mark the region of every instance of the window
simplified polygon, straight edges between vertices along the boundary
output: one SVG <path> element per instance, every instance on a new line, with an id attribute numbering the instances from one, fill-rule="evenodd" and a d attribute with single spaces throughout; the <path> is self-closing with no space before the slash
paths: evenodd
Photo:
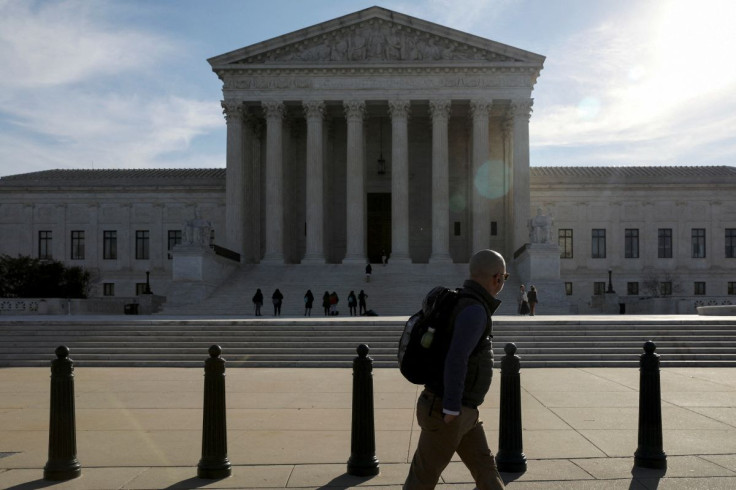
<path id="1" fill-rule="evenodd" d="M 736 295 L 736 282 L 728 282 L 727 294 L 730 295 Z"/>
<path id="2" fill-rule="evenodd" d="M 725 229 L 725 258 L 736 258 L 736 228 Z"/>
<path id="3" fill-rule="evenodd" d="M 639 293 L 639 283 L 637 282 L 627 282 L 627 295 L 638 295 Z"/>
<path id="4" fill-rule="evenodd" d="M 625 229 L 625 258 L 639 258 L 639 229 Z"/>
<path id="5" fill-rule="evenodd" d="M 85 255 L 84 231 L 71 231 L 71 260 L 83 260 Z"/>
<path id="6" fill-rule="evenodd" d="M 593 294 L 596 295 L 604 295 L 605 293 L 606 287 L 606 283 L 604 282 L 594 282 L 593 286 L 594 286 L 593 290 L 594 288 Z"/>
<path id="7" fill-rule="evenodd" d="M 146 283 L 136 283 L 136 296 L 145 294 L 146 290 Z"/>
<path id="8" fill-rule="evenodd" d="M 149 230 L 136 230 L 136 241 L 135 258 L 139 260 L 149 259 Z"/>
<path id="9" fill-rule="evenodd" d="M 114 296 L 115 294 L 115 284 L 113 283 L 103 283 L 103 296 Z"/>
<path id="10" fill-rule="evenodd" d="M 694 228 L 691 233 L 692 251 L 692 258 L 706 258 L 706 251 L 705 247 L 706 241 L 705 229 L 699 228 Z"/>
<path id="11" fill-rule="evenodd" d="M 569 259 L 573 258 L 573 229 L 558 229 L 558 243 L 561 253 L 560 258 Z"/>
<path id="12" fill-rule="evenodd" d="M 672 282 L 668 281 L 664 282 L 660 282 L 660 294 L 663 296 L 667 296 L 672 295 Z"/>
<path id="13" fill-rule="evenodd" d="M 454 224 L 454 236 L 461 236 L 461 222 L 457 221 L 455 221 Z"/>
<path id="14" fill-rule="evenodd" d="M 497 231 L 497 222 L 495 221 L 491 221 L 491 225 L 490 230 L 491 236 L 497 236 L 498 232 Z"/>
<path id="15" fill-rule="evenodd" d="M 573 294 L 573 283 L 571 282 L 565 282 L 565 292 L 567 296 L 572 296 Z"/>
<path id="16" fill-rule="evenodd" d="M 694 295 L 705 295 L 706 293 L 706 283 L 704 282 L 694 282 Z"/>
<path id="17" fill-rule="evenodd" d="M 107 230 L 103 232 L 103 259 L 108 260 L 117 260 L 117 232 L 115 231 Z"/>
<path id="18" fill-rule="evenodd" d="M 592 258 L 606 258 L 606 229 L 592 229 Z"/>
<path id="19" fill-rule="evenodd" d="M 167 243 L 168 258 L 171 259 L 172 258 L 171 251 L 175 245 L 180 244 L 182 240 L 182 230 L 168 230 L 168 245 Z"/>
<path id="20" fill-rule="evenodd" d="M 666 229 L 658 229 L 658 258 L 672 258 L 672 231 L 671 227 Z"/>
<path id="21" fill-rule="evenodd" d="M 52 231 L 39 231 L 38 252 L 38 259 L 52 259 Z"/>

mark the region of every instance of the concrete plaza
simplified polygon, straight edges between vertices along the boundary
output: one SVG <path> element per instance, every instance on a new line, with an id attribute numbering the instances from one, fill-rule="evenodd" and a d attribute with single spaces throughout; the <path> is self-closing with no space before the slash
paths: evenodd
<path id="1" fill-rule="evenodd" d="M 29 489 L 50 487 L 72 489 L 248 488 L 401 487 L 419 434 L 413 409 L 420 388 L 405 381 L 396 369 L 374 369 L 376 445 L 381 474 L 370 479 L 346 476 L 346 462 L 350 455 L 352 371 L 348 369 L 230 369 L 226 371 L 229 460 L 233 463 L 232 478 L 211 481 L 195 478 L 201 449 L 203 370 L 182 368 L 76 368 L 77 454 L 83 468 L 81 478 L 57 484 L 41 480 L 48 450 L 49 368 L 0 368 L 0 488 Z M 669 460 L 667 471 L 634 469 L 632 457 L 637 445 L 638 370 L 625 368 L 553 369 L 522 369 L 521 375 L 524 448 L 529 467 L 525 474 L 502 474 L 511 489 L 736 489 L 736 368 L 677 368 L 661 370 L 664 448 Z M 481 411 L 492 449 L 498 445 L 499 374 Z M 458 459 L 443 472 L 442 487 L 473 488 L 470 475 Z"/>

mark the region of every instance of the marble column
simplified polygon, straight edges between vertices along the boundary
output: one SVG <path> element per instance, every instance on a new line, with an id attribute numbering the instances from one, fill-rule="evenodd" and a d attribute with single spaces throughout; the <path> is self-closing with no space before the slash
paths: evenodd
<path id="1" fill-rule="evenodd" d="M 514 240 L 512 253 L 528 242 L 528 229 L 527 224 L 530 217 L 530 189 L 529 134 L 529 121 L 532 109 L 533 99 L 512 100 L 511 109 L 513 120 L 512 136 L 513 140 L 513 201 L 512 205 L 513 219 L 513 232 Z"/>
<path id="2" fill-rule="evenodd" d="M 365 103 L 361 100 L 344 101 L 344 107 L 347 120 L 347 169 L 346 182 L 347 214 L 346 233 L 347 249 L 343 263 L 365 263 L 366 259 L 365 250 L 365 211 L 364 172 L 364 141 L 363 122 L 365 111 Z"/>
<path id="3" fill-rule="evenodd" d="M 472 196 L 471 203 L 472 225 L 472 253 L 489 248 L 490 244 L 490 202 L 487 195 L 487 190 L 490 183 L 483 178 L 488 175 L 487 169 L 482 167 L 489 165 L 490 150 L 489 145 L 489 118 L 491 106 L 491 102 L 486 100 L 472 100 L 470 105 L 472 117 L 472 171 L 470 177 L 472 181 Z"/>
<path id="4" fill-rule="evenodd" d="M 227 126 L 226 176 L 225 229 L 225 247 L 244 256 L 244 224 L 245 214 L 244 187 L 245 183 L 244 172 L 243 110 L 242 101 L 222 101 L 221 103 Z"/>
<path id="5" fill-rule="evenodd" d="M 264 257 L 260 263 L 279 264 L 284 264 L 283 227 L 284 223 L 283 186 L 283 131 L 284 105 L 278 101 L 265 101 L 263 105 L 267 125 L 266 144 L 266 183 L 265 187 L 266 197 L 266 248 Z"/>
<path id="6" fill-rule="evenodd" d="M 393 264 L 411 262 L 409 251 L 409 180 L 408 157 L 408 120 L 410 105 L 409 100 L 393 100 L 388 103 L 392 123 L 391 184 L 391 210 L 392 246 L 390 260 Z"/>
<path id="7" fill-rule="evenodd" d="M 450 116 L 451 104 L 450 100 L 430 100 L 430 111 L 432 119 L 432 253 L 430 257 L 430 263 L 448 263 L 452 261 L 449 252 L 449 176 L 448 121 Z"/>
<path id="8" fill-rule="evenodd" d="M 245 256 L 241 258 L 241 263 L 258 263 L 261 258 L 261 185 L 260 170 L 261 166 L 260 155 L 260 138 L 258 133 L 261 131 L 262 123 L 251 115 L 245 114 L 243 121 L 243 142 L 245 177 L 244 197 L 245 206 L 244 210 L 245 218 L 244 247 Z"/>
<path id="9" fill-rule="evenodd" d="M 323 129 L 324 101 L 305 101 L 304 109 L 307 125 L 306 191 L 306 251 L 301 263 L 325 264 L 324 244 L 323 169 Z"/>

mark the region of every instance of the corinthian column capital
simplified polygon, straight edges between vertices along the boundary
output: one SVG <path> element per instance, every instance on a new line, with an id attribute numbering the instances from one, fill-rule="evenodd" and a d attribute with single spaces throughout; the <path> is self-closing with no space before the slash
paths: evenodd
<path id="1" fill-rule="evenodd" d="M 521 99 L 512 101 L 511 106 L 511 113 L 514 118 L 518 118 L 525 117 L 527 121 L 530 119 L 531 115 L 533 103 L 533 99 L 531 98 L 529 99 Z"/>
<path id="2" fill-rule="evenodd" d="M 283 119 L 285 115 L 285 109 L 284 104 L 280 101 L 263 101 L 262 105 L 266 118 L 269 119 L 275 118 L 278 119 Z"/>
<path id="3" fill-rule="evenodd" d="M 303 106 L 304 114 L 307 119 L 323 119 L 324 117 L 325 105 L 324 101 L 318 100 L 312 100 L 308 101 L 304 101 Z"/>
<path id="4" fill-rule="evenodd" d="M 439 99 L 435 100 L 430 100 L 429 105 L 431 115 L 433 120 L 441 118 L 449 118 L 451 110 L 451 101 L 448 99 Z"/>
<path id="5" fill-rule="evenodd" d="M 365 102 L 362 100 L 348 100 L 343 102 L 346 118 L 349 120 L 363 120 L 365 113 Z"/>
<path id="6" fill-rule="evenodd" d="M 242 120 L 244 112 L 244 109 L 242 101 L 222 100 L 221 105 L 226 122 L 231 122 L 234 120 Z"/>
<path id="7" fill-rule="evenodd" d="M 389 102 L 389 111 L 391 118 L 404 117 L 408 117 L 410 112 L 410 101 L 406 100 L 393 100 Z"/>
<path id="8" fill-rule="evenodd" d="M 473 118 L 479 117 L 483 117 L 487 118 L 489 117 L 492 104 L 492 100 L 485 100 L 477 99 L 470 102 L 470 106 L 471 114 Z"/>

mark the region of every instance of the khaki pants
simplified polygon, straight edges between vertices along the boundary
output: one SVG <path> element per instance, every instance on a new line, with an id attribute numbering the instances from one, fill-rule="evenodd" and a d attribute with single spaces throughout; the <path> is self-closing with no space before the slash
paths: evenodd
<path id="1" fill-rule="evenodd" d="M 417 449 L 412 461 L 409 474 L 404 485 L 405 490 L 424 489 L 434 489 L 443 471 L 450 461 L 454 453 L 458 454 L 471 473 L 479 490 L 495 490 L 504 488 L 503 482 L 497 470 L 494 458 L 489 447 L 477 409 L 462 407 L 461 414 L 448 424 L 443 421 L 442 398 L 424 389 L 417 402 L 417 418 L 421 431 Z"/>

